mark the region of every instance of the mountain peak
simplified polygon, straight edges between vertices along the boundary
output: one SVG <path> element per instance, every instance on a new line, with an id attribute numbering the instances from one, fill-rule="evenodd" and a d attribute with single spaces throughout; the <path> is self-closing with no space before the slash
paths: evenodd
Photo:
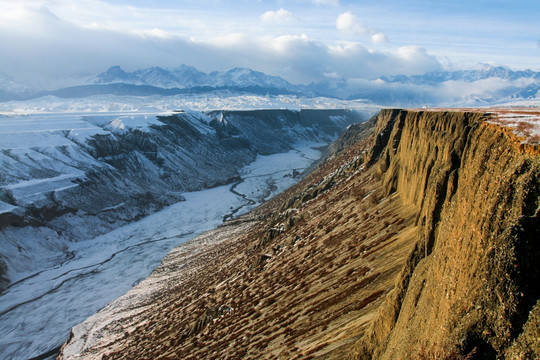
<path id="1" fill-rule="evenodd" d="M 429 72 L 424 74 L 408 76 L 404 75 L 383 76 L 380 79 L 386 82 L 421 85 L 435 85 L 447 81 L 458 81 L 473 82 L 490 78 L 499 78 L 505 80 L 514 80 L 522 78 L 540 78 L 540 74 L 529 69 L 518 71 L 514 71 L 507 67 L 501 66 L 495 66 L 491 64 L 483 64 L 479 69 L 447 71 L 439 71 Z"/>
<path id="2" fill-rule="evenodd" d="M 120 82 L 130 84 L 141 84 L 164 88 L 187 88 L 200 86 L 219 87 L 234 87 L 243 88 L 255 86 L 265 88 L 276 88 L 288 91 L 292 91 L 293 86 L 285 80 L 277 76 L 270 76 L 258 71 L 243 67 L 237 67 L 223 72 L 219 71 L 215 71 L 208 74 L 200 71 L 194 67 L 183 64 L 175 68 L 167 69 L 157 66 L 138 70 L 130 73 L 123 70 L 118 65 L 110 67 L 107 71 L 96 76 L 90 83 L 99 84 L 116 83 Z"/>
<path id="3" fill-rule="evenodd" d="M 253 70 L 248 68 L 242 67 L 236 67 L 227 71 L 226 73 L 247 73 L 249 74 L 257 72 Z"/>
<path id="4" fill-rule="evenodd" d="M 131 82 L 136 80 L 132 73 L 128 73 L 123 70 L 119 65 L 114 65 L 116 66 L 112 66 L 104 72 L 97 75 L 92 81 L 93 83 L 97 84 L 101 84 L 117 82 Z"/>
<path id="5" fill-rule="evenodd" d="M 114 65 L 116 66 L 112 66 L 105 72 L 102 74 L 107 74 L 113 76 L 124 76 L 128 74 L 118 65 Z"/>

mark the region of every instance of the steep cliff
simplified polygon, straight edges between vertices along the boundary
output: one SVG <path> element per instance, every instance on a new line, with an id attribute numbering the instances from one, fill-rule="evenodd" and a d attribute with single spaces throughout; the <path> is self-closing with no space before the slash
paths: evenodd
<path id="1" fill-rule="evenodd" d="M 374 359 L 539 358 L 540 278 L 539 208 L 540 198 L 540 150 L 535 142 L 501 123 L 502 114 L 476 111 L 455 111 L 385 110 L 365 124 L 353 126 L 331 147 L 332 153 L 300 183 L 239 220 L 231 222 L 170 253 L 150 278 L 74 329 L 63 349 L 62 359 L 102 358 L 267 359 L 349 358 Z"/>
<path id="2" fill-rule="evenodd" d="M 401 112 L 396 114 L 382 114 L 378 127 L 380 133 L 389 136 L 379 136 L 380 142 L 370 155 L 371 162 L 377 156 L 376 166 L 382 174 L 385 194 L 396 192 L 404 202 L 416 207 L 419 229 L 413 250 L 396 282 L 396 287 L 388 296 L 357 348 L 359 358 L 440 358 L 469 355 L 473 358 L 532 358 L 538 355 L 538 300 L 540 296 L 540 272 L 537 264 L 540 259 L 540 226 L 538 214 L 540 191 L 539 147 L 528 145 L 511 132 L 489 123 L 497 114 L 437 112 Z M 536 323 L 536 330 L 532 330 L 532 323 Z"/>

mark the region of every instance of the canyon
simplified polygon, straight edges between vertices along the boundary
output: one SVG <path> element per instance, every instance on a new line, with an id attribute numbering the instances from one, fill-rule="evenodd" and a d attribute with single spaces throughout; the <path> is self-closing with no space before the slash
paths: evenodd
<path id="1" fill-rule="evenodd" d="M 22 115 L 14 112 L 0 118 L 0 266 L 1 283 L 0 306 L 0 357 L 14 359 L 45 358 L 55 355 L 72 327 L 127 291 L 150 273 L 171 249 L 195 236 L 245 212 L 297 182 L 302 172 L 321 156 L 322 149 L 349 125 L 362 119 L 364 114 L 347 110 L 277 110 L 251 111 L 178 111 L 171 112 L 127 111 L 39 112 Z"/>
<path id="2" fill-rule="evenodd" d="M 290 151 L 295 143 L 305 141 L 330 142 L 350 124 L 362 118 L 358 112 L 344 110 L 303 110 L 217 111 L 200 112 L 179 110 L 171 113 L 113 112 L 42 113 L 27 115 L 12 115 L 0 118 L 2 127 L 0 131 L 0 162 L 2 166 L 0 177 L 0 229 L 3 238 L 0 250 L 0 292 L 11 282 L 29 275 L 32 271 L 56 264 L 69 256 L 66 244 L 91 239 L 183 200 L 182 192 L 195 191 L 239 181 L 239 169 L 255 160 L 256 156 Z"/>
<path id="3" fill-rule="evenodd" d="M 297 184 L 248 213 L 238 217 L 172 250 L 148 278 L 73 329 L 61 352 L 61 359 L 121 359 L 142 358 L 165 359 L 489 359 L 531 359 L 540 357 L 540 272 L 537 265 L 540 259 L 540 184 L 539 111 L 535 109 L 416 109 L 408 110 L 386 109 L 365 123 L 353 125 L 330 147 L 326 158 Z"/>

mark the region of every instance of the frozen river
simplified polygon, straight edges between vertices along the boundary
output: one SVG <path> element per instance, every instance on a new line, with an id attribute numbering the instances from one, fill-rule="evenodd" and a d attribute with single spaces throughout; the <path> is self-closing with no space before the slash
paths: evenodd
<path id="1" fill-rule="evenodd" d="M 0 298 L 0 359 L 52 358 L 66 339 L 71 327 L 81 322 L 113 300 L 121 296 L 158 266 L 165 255 L 174 247 L 220 224 L 224 218 L 243 213 L 294 184 L 298 180 L 292 177 L 294 170 L 302 171 L 322 155 L 315 148 L 324 144 L 304 143 L 296 146 L 294 150 L 287 153 L 258 157 L 255 162 L 243 168 L 241 173 L 242 181 L 237 183 L 200 191 L 182 194 L 186 200 L 171 206 L 140 220 L 93 239 L 72 244 L 69 250 L 71 255 L 70 259 L 53 267 L 36 272 L 10 285 Z"/>

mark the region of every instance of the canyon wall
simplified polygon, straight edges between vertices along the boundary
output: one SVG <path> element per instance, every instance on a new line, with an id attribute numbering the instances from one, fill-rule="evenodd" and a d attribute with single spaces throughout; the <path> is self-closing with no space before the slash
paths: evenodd
<path id="1" fill-rule="evenodd" d="M 540 190 L 540 148 L 509 129 L 493 123 L 499 115 L 485 111 L 385 110 L 368 122 L 352 127 L 330 147 L 330 155 L 297 185 L 243 217 L 174 250 L 148 279 L 73 330 L 61 353 L 64 359 L 145 357 L 149 358 L 220 359 L 527 359 L 540 358 L 540 267 L 539 216 Z"/>

